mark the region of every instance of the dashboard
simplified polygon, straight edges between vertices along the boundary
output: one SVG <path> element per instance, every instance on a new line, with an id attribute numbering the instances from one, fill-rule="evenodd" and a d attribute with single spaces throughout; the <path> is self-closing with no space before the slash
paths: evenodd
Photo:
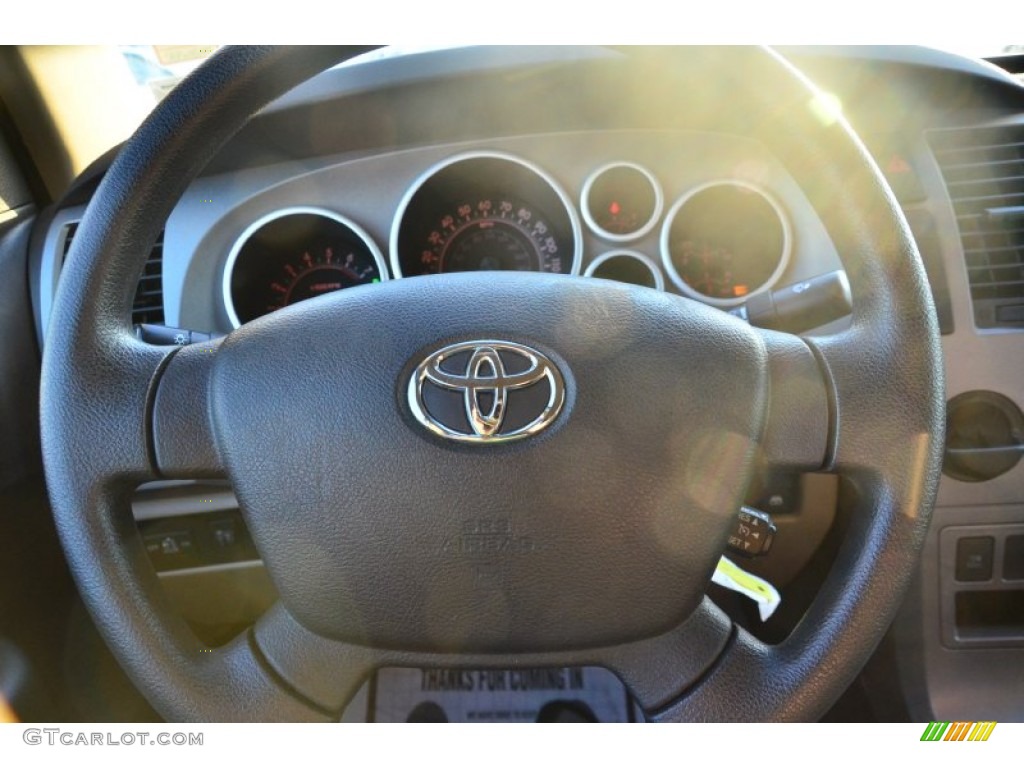
<path id="1" fill-rule="evenodd" d="M 463 271 L 531 271 L 624 282 L 700 301 L 760 326 L 825 335 L 845 328 L 851 300 L 837 251 L 809 199 L 778 159 L 740 129 L 745 117 L 724 112 L 711 132 L 707 113 L 687 119 L 685 105 L 674 105 L 670 118 L 639 112 L 632 94 L 643 87 L 613 66 L 619 53 L 600 48 L 446 49 L 351 62 L 324 73 L 263 110 L 213 161 L 173 210 L 141 282 L 132 318 L 144 332 L 177 344 L 223 334 L 290 305 L 338 291 L 373 291 L 378 283 Z M 1007 685 L 1005 669 L 1024 670 L 1024 564 L 1024 468 L 1019 461 L 1024 434 L 1019 408 L 1024 404 L 1024 247 L 1017 227 L 1024 187 L 1007 187 L 1017 172 L 994 178 L 990 168 L 1024 169 L 1024 93 L 1019 82 L 993 67 L 922 49 L 791 49 L 784 52 L 819 85 L 837 97 L 891 185 L 922 253 L 942 327 L 951 408 L 946 472 L 917 584 L 892 632 L 896 674 L 910 713 L 919 720 L 956 719 L 967 702 L 975 719 L 1021 720 L 1020 684 Z M 228 637 L 273 601 L 274 593 L 226 483 L 167 481 L 140 488 L 134 511 L 141 534 L 171 598 L 212 643 Z M 762 476 L 749 501 L 774 513 L 780 528 L 775 551 L 751 568 L 781 587 L 796 609 L 765 629 L 770 636 L 795 622 L 815 564 L 842 514 L 842 493 L 830 476 Z M 37 330 L 42 341 L 60 267 L 101 167 L 54 209 L 35 253 L 32 274 Z"/>

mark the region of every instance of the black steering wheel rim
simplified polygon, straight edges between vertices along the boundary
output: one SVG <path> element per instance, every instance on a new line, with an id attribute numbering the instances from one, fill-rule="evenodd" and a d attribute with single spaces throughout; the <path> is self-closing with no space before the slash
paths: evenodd
<path id="1" fill-rule="evenodd" d="M 209 376 L 202 355 L 217 356 L 217 345 L 175 352 L 136 341 L 125 312 L 149 247 L 177 199 L 211 156 L 261 107 L 296 84 L 363 49 L 252 49 L 224 49 L 167 97 L 124 148 L 93 198 L 65 267 L 44 354 L 41 409 L 47 481 L 62 542 L 87 606 L 123 666 L 161 714 L 171 720 L 330 719 L 368 670 L 381 663 L 428 665 L 456 660 L 443 652 L 386 652 L 315 635 L 278 605 L 248 635 L 208 654 L 167 606 L 135 532 L 128 499 L 134 487 L 173 466 L 196 477 L 223 471 L 208 417 Z M 771 423 L 763 450 L 784 463 L 839 472 L 859 502 L 840 558 L 804 620 L 783 644 L 768 647 L 734 626 L 706 600 L 678 627 L 645 640 L 575 653 L 541 653 L 526 658 L 534 663 L 601 663 L 623 673 L 652 718 L 688 720 L 809 719 L 819 716 L 851 679 L 887 628 L 909 580 L 927 527 L 938 481 L 944 413 L 939 335 L 924 271 L 897 206 L 868 155 L 842 119 L 824 125 L 810 105 L 816 93 L 789 65 L 768 50 L 731 52 L 732 71 L 758 71 L 764 95 L 750 94 L 738 81 L 729 84 L 759 103 L 760 123 L 746 128 L 780 158 L 818 210 L 844 261 L 854 299 L 853 325 L 842 334 L 805 341 L 765 333 L 773 380 L 815 381 L 805 395 L 829 410 L 825 419 L 786 427 L 807 403 L 776 386 L 770 395 Z M 665 50 L 629 50 L 633 65 L 663 72 Z M 484 667 L 495 657 L 476 653 L 457 658 L 459 663 Z M 208 406 L 191 412 L 164 408 L 175 398 Z"/>

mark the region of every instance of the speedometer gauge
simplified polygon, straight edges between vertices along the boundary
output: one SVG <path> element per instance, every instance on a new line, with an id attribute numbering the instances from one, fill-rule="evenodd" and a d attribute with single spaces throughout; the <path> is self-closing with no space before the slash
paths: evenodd
<path id="1" fill-rule="evenodd" d="M 528 204 L 511 196 L 498 198 L 484 198 L 465 203 L 443 215 L 429 235 L 421 253 L 421 273 L 491 270 L 535 271 L 563 273 L 563 259 L 569 260 L 561 251 L 560 243 L 550 224 Z"/>
<path id="2" fill-rule="evenodd" d="M 392 264 L 397 275 L 410 276 L 469 271 L 529 271 L 565 274 L 577 272 L 580 258 L 580 228 L 573 207 L 554 181 L 535 166 L 512 156 L 495 153 L 471 153 L 450 159 L 432 169 L 409 191 L 399 210 L 392 232 Z"/>
<path id="3" fill-rule="evenodd" d="M 257 221 L 244 232 L 232 250 L 225 269 L 225 302 L 229 320 L 236 326 L 289 305 L 353 286 L 374 283 L 387 279 L 382 254 L 368 234 L 353 222 L 334 212 L 316 208 L 293 208 L 275 212 Z"/>

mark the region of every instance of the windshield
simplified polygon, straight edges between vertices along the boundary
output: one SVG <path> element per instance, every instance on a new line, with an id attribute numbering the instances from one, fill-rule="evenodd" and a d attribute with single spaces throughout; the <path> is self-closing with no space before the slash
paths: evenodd
<path id="1" fill-rule="evenodd" d="M 202 46 L 190 45 L 123 45 L 117 46 L 137 85 L 146 89 L 153 98 L 154 104 L 164 97 L 177 83 L 220 47 L 211 45 Z"/>
<path id="2" fill-rule="evenodd" d="M 51 186 L 66 185 L 100 155 L 130 136 L 152 109 L 174 86 L 220 47 L 216 45 L 133 45 L 91 46 L 21 46 L 20 52 L 67 150 L 68 166 L 63 169 L 65 178 Z M 973 58 L 1023 53 L 1024 45 L 972 43 L 942 46 L 946 51 Z M 443 45 L 421 46 L 390 46 L 357 58 L 361 60 L 401 55 Z M 107 109 L 97 110 L 96 104 L 104 104 Z"/>

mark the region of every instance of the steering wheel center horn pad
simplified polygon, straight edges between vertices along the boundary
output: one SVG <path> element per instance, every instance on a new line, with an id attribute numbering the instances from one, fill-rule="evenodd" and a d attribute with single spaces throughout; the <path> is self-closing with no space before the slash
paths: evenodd
<path id="1" fill-rule="evenodd" d="M 249 323 L 219 345 L 210 380 L 217 443 L 256 541 L 287 608 L 308 628 L 323 636 L 378 647 L 425 651 L 536 652 L 611 645 L 659 634 L 682 622 L 700 603 L 750 475 L 765 417 L 768 376 L 764 343 L 748 325 L 702 304 L 613 283 L 586 283 L 561 276 L 463 274 L 396 281 L 300 304 Z M 566 402 L 546 430 L 514 443 L 456 443 L 427 429 L 411 410 L 407 390 L 431 351 L 454 342 L 504 338 L 537 350 L 560 372 Z"/>

